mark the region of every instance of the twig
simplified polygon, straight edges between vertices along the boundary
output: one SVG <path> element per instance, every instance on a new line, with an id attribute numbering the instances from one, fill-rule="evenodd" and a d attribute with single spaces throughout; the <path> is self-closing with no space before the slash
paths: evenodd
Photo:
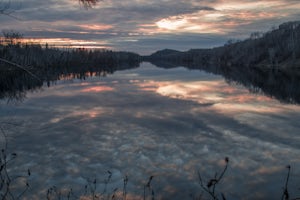
<path id="1" fill-rule="evenodd" d="M 289 200 L 288 185 L 290 173 L 291 166 L 289 164 L 286 168 L 288 169 L 288 173 L 286 179 L 285 186 L 283 191 L 282 198 L 280 199 L 285 200 Z"/>
<path id="2" fill-rule="evenodd" d="M 107 179 L 104 180 L 104 184 L 105 183 L 103 191 L 101 195 L 105 195 L 105 194 L 107 190 L 107 186 L 110 181 L 112 176 L 112 172 L 108 170 L 108 172 L 107 170 L 108 175 Z"/>
<path id="3" fill-rule="evenodd" d="M 1 151 L 0 160 L 1 167 L 0 165 L 0 182 L 1 180 L 0 187 L 0 191 L 1 199 L 3 200 L 10 199 L 14 200 L 15 199 L 20 199 L 28 189 L 29 187 L 29 185 L 27 181 L 26 184 L 26 188 L 15 198 L 14 194 L 11 191 L 11 184 L 15 181 L 20 178 L 25 178 L 25 179 L 31 175 L 31 173 L 29 169 L 28 168 L 27 175 L 25 176 L 20 176 L 12 177 L 8 174 L 7 167 L 8 164 L 17 157 L 17 154 L 16 153 L 12 153 L 8 158 L 7 153 L 7 144 L 8 144 L 7 140 L 7 136 L 5 133 L 5 132 L 1 126 L 0 125 L 0 129 L 2 134 L 3 135 L 5 144 L 4 143 L 4 147 Z"/>
<path id="4" fill-rule="evenodd" d="M 126 175 L 123 180 L 124 181 L 123 188 L 123 199 L 121 200 L 126 200 L 127 190 L 128 176 Z"/>
<path id="5" fill-rule="evenodd" d="M 25 71 L 38 80 L 41 81 L 41 79 L 39 78 L 31 72 L 25 68 L 25 67 L 13 62 L 7 60 L 2 58 L 0 58 L 0 61 L 10 64 L 19 68 Z"/>
<path id="6" fill-rule="evenodd" d="M 146 188 L 148 188 L 151 193 L 152 199 L 153 200 L 154 200 L 154 190 L 152 188 L 151 183 L 154 177 L 155 176 L 150 176 L 148 180 L 147 184 L 144 185 L 144 200 L 146 200 Z"/>
<path id="7" fill-rule="evenodd" d="M 228 167 L 228 164 L 229 160 L 227 156 L 225 159 L 225 162 L 226 164 L 222 172 L 218 178 L 217 172 L 214 177 L 215 178 L 210 179 L 206 185 L 205 186 L 203 180 L 199 171 L 198 172 L 198 177 L 201 188 L 213 198 L 211 199 L 218 200 L 218 198 L 216 194 L 215 193 L 216 187 L 219 182 L 220 182 L 224 175 Z M 222 192 L 221 195 L 223 200 L 226 199 L 224 194 Z"/>

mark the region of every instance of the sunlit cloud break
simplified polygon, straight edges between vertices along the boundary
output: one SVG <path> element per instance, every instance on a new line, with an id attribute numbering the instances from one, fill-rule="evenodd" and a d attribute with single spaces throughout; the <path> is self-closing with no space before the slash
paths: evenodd
<path id="1" fill-rule="evenodd" d="M 126 0 L 121 2 L 116 0 L 104 1 L 100 1 L 92 8 L 88 9 L 82 8 L 78 2 L 67 0 L 63 0 L 55 3 L 47 1 L 36 3 L 36 1 L 28 1 L 21 6 L 16 7 L 17 11 L 16 14 L 22 21 L 17 21 L 13 19 L 2 17 L 1 22 L 2 26 L 11 29 L 26 33 L 26 38 L 68 38 L 73 41 L 79 40 L 96 41 L 101 46 L 121 50 L 125 50 L 137 52 L 147 51 L 149 53 L 164 48 L 173 48 L 180 50 L 194 48 L 211 47 L 216 45 L 216 40 L 218 45 L 222 45 L 230 38 L 243 39 L 255 31 L 268 31 L 271 27 L 276 26 L 284 22 L 298 20 L 300 16 L 300 2 L 293 0 L 267 0 L 253 1 L 247 0 L 242 2 L 235 0 L 228 1 L 220 0 L 187 1 L 179 0 L 136 1 Z M 195 36 L 199 35 L 212 38 L 209 46 L 209 42 L 195 39 L 189 43 L 180 43 L 180 41 L 190 38 L 191 35 Z M 95 45 L 91 45 L 87 43 L 85 47 L 94 48 Z M 81 46 L 82 44 L 71 44 L 75 46 Z M 147 42 L 150 36 L 152 42 Z M 164 42 L 162 47 L 161 39 Z"/>
<path id="2" fill-rule="evenodd" d="M 155 23 L 157 26 L 159 31 L 163 32 L 168 31 L 171 33 L 175 31 L 179 32 L 196 33 L 210 33 L 223 34 L 231 32 L 236 30 L 238 26 L 254 23 L 257 21 L 261 21 L 266 20 L 287 16 L 289 14 L 282 12 L 278 12 L 279 9 L 275 10 L 280 6 L 284 6 L 281 8 L 291 8 L 285 4 L 281 1 L 271 1 L 267 2 L 263 1 L 259 2 L 225 2 L 221 1 L 213 6 L 216 9 L 206 10 L 202 10 L 192 13 L 188 13 L 184 15 L 172 16 L 165 18 L 161 19 Z"/>

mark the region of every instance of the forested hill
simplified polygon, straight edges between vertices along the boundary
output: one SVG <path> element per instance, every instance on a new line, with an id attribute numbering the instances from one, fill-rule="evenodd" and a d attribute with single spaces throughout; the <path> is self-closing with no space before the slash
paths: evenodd
<path id="1" fill-rule="evenodd" d="M 253 67 L 274 68 L 278 68 L 282 69 L 287 68 L 300 68 L 300 21 L 295 21 L 293 22 L 289 22 L 282 24 L 277 28 L 265 33 L 255 32 L 247 39 L 242 41 L 229 40 L 224 46 L 210 49 L 193 49 L 183 52 L 167 49 L 156 52 L 149 56 L 145 56 L 144 60 L 155 62 L 168 62 L 188 66 L 210 66 L 212 65 L 217 66 Z"/>

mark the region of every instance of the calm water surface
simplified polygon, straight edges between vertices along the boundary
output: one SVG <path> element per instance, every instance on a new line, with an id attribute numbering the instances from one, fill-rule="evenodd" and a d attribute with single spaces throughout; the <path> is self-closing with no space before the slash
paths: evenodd
<path id="1" fill-rule="evenodd" d="M 300 177 L 300 106 L 282 103 L 261 94 L 252 94 L 245 88 L 236 84 L 227 84 L 223 77 L 196 70 L 189 70 L 181 67 L 170 69 L 158 68 L 148 63 L 143 63 L 140 68 L 120 71 L 106 77 L 90 77 L 85 80 L 69 79 L 58 81 L 50 87 L 44 87 L 39 91 L 27 94 L 27 98 L 22 102 L 7 102 L 2 99 L 0 117 L 9 139 L 9 147 L 19 155 L 12 165 L 13 173 L 21 173 L 29 168 L 33 172 L 29 180 L 31 188 L 27 194 L 28 198 L 45 198 L 47 189 L 54 185 L 61 188 L 72 188 L 76 191 L 83 190 L 86 180 L 97 178 L 101 192 L 103 187 L 103 181 L 107 176 L 107 169 L 113 173 L 108 189 L 121 188 L 125 174 L 129 177 L 128 190 L 130 197 L 141 197 L 143 193 L 143 186 L 151 175 L 154 175 L 153 184 L 157 199 L 189 199 L 190 194 L 196 195 L 202 193 L 197 178 L 198 169 L 205 180 L 212 177 L 217 172 L 221 172 L 224 166 L 224 157 L 230 157 L 229 168 L 220 184 L 219 191 L 224 193 L 228 199 L 280 199 L 287 172 L 286 165 L 290 164 L 292 168 L 289 186 L 291 196 L 299 197 Z"/>

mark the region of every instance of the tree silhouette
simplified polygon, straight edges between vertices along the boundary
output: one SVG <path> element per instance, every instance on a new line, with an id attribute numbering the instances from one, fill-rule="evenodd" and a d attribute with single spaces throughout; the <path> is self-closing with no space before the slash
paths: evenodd
<path id="1" fill-rule="evenodd" d="M 10 15 L 15 11 L 12 9 L 11 8 L 11 1 L 9 0 L 0 0 L 0 15 L 7 15 L 15 18 L 16 17 Z M 80 4 L 81 4 L 86 8 L 91 8 L 97 4 L 97 2 L 101 1 L 103 0 L 78 0 Z"/>
<path id="2" fill-rule="evenodd" d="M 11 44 L 16 44 L 23 38 L 23 34 L 19 33 L 18 31 L 10 30 L 2 30 L 2 35 L 3 33 L 5 43 L 9 44 L 13 45 Z"/>
<path id="3" fill-rule="evenodd" d="M 96 5 L 98 1 L 99 3 L 99 0 L 98 0 L 79 0 L 80 3 L 86 8 L 90 8 Z"/>

